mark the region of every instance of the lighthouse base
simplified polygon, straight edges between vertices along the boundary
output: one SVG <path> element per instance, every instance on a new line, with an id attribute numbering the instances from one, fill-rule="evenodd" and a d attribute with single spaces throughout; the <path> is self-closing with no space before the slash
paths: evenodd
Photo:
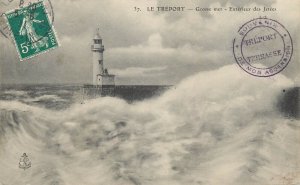
<path id="1" fill-rule="evenodd" d="M 115 96 L 115 86 L 113 85 L 100 86 L 96 85 L 84 85 L 81 89 L 81 93 L 83 97 L 83 99 L 91 99 L 99 97 L 108 96 Z"/>

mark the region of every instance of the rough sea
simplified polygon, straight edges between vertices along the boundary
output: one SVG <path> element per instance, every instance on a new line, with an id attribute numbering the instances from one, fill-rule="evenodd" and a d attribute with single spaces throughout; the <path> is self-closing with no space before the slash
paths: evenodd
<path id="1" fill-rule="evenodd" d="M 282 90 L 295 86 L 291 80 L 280 74 L 270 78 L 256 78 L 245 73 L 232 64 L 213 71 L 203 72 L 187 78 L 178 84 L 169 88 L 152 86 L 142 93 L 136 90 L 117 93 L 118 97 L 102 97 L 86 101 L 82 105 L 78 99 L 79 86 L 67 85 L 2 85 L 0 95 L 0 185 L 293 185 L 300 184 L 299 170 L 300 154 L 300 129 L 299 120 L 284 116 L 278 108 L 278 101 L 282 95 Z M 31 162 L 31 167 L 25 170 L 19 168 L 19 160 L 23 153 L 26 153 Z M 128 92 L 139 92 L 133 96 L 128 95 Z"/>

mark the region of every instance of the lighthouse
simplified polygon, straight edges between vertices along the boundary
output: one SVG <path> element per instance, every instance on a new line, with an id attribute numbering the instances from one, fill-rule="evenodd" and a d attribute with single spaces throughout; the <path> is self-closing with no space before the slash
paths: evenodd
<path id="1" fill-rule="evenodd" d="M 93 85 L 101 85 L 100 81 L 98 80 L 98 76 L 103 75 L 104 70 L 103 69 L 103 58 L 104 46 L 102 42 L 102 39 L 99 33 L 99 29 L 97 29 L 96 32 L 95 36 L 94 36 L 92 45 L 91 45 L 93 69 Z"/>
<path id="2" fill-rule="evenodd" d="M 105 69 L 103 55 L 104 57 L 104 48 L 103 41 L 100 35 L 99 30 L 98 28 L 92 40 L 91 48 L 92 56 L 92 84 L 84 85 L 82 89 L 82 93 L 85 98 L 94 98 L 100 96 L 114 96 L 115 88 L 115 75 L 109 73 L 107 68 L 106 67 Z"/>
<path id="3" fill-rule="evenodd" d="M 96 32 L 95 36 L 94 36 L 92 45 L 91 46 L 93 67 L 93 85 L 98 86 L 115 86 L 115 80 L 114 82 L 115 75 L 109 74 L 107 69 L 104 69 L 104 62 L 103 58 L 104 50 L 104 46 L 102 42 L 102 39 L 99 32 L 99 29 L 97 29 Z"/>

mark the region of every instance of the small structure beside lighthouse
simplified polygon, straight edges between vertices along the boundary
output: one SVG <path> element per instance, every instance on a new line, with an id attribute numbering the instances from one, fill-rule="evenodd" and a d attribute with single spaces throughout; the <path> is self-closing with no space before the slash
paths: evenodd
<path id="1" fill-rule="evenodd" d="M 94 98 L 100 96 L 114 96 L 115 92 L 115 75 L 111 74 L 109 74 L 108 69 L 104 68 L 104 62 L 103 57 L 104 51 L 104 47 L 101 36 L 100 37 L 99 29 L 97 29 L 91 45 L 92 57 L 92 66 L 93 70 L 92 77 L 92 84 L 86 85 L 83 86 L 82 91 L 84 97 L 90 98 Z"/>

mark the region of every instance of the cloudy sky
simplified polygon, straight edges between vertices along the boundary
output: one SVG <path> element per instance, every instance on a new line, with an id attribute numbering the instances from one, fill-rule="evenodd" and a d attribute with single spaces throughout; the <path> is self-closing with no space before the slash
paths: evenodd
<path id="1" fill-rule="evenodd" d="M 299 72 L 299 56 L 297 52 L 299 37 L 299 13 L 300 1 L 289 0 L 190 0 L 72 0 L 52 0 L 55 16 L 54 26 L 59 38 L 61 47 L 47 53 L 22 62 L 19 61 L 16 49 L 11 41 L 0 36 L 0 73 L 1 83 L 89 83 L 92 79 L 92 67 L 90 46 L 92 38 L 96 28 L 100 28 L 102 38 L 106 49 L 104 55 L 105 66 L 112 73 L 117 75 L 116 84 L 175 84 L 186 77 L 199 72 L 216 69 L 222 66 L 235 63 L 231 46 L 234 38 L 240 26 L 251 19 L 264 16 L 277 20 L 287 28 L 292 36 L 294 43 L 294 54 L 291 62 L 283 72 L 287 76 L 295 81 L 300 81 L 297 71 Z M 181 12 L 146 12 L 146 6 L 184 6 L 188 8 L 203 7 L 237 7 L 272 6 L 278 10 L 275 12 L 268 13 L 256 12 L 222 12 L 200 13 L 195 11 Z M 14 2 L 7 6 L 1 3 L 1 12 L 13 7 Z M 135 12 L 134 7 L 142 8 L 142 12 Z M 244 72 L 237 65 L 237 70 Z"/>

